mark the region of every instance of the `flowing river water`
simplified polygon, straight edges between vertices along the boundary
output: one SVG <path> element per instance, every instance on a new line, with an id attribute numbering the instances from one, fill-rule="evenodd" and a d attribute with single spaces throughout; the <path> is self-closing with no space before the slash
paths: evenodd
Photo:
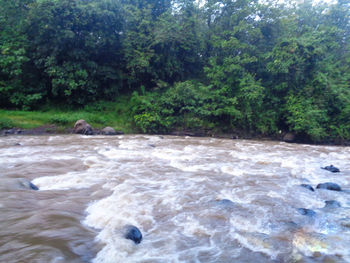
<path id="1" fill-rule="evenodd" d="M 54 136 L 16 136 L 0 137 L 0 262 L 99 262 L 103 263 L 128 262 L 294 262 L 350 262 L 350 193 L 346 190 L 350 189 L 350 148 L 345 147 L 290 144 L 281 142 L 184 137 L 128 135 L 107 137 L 103 136 L 58 135 Z M 143 234 L 143 241 L 137 245 L 122 236 L 122 228 L 129 224 L 137 226 Z M 313 192 L 299 184 L 317 185 L 324 182 L 338 183 L 345 191 L 340 192 L 318 189 Z M 39 187 L 39 191 L 26 189 L 24 179 L 18 178 L 27 178 Z M 319 168 L 331 164 L 341 169 L 340 173 L 332 173 Z M 342 207 L 325 208 L 326 200 L 337 200 Z M 312 209 L 316 214 L 312 216 L 303 215 L 298 212 L 298 208 Z"/>

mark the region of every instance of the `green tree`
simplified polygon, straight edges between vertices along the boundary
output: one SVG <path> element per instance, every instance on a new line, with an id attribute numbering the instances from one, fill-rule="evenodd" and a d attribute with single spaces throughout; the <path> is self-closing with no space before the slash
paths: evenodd
<path id="1" fill-rule="evenodd" d="M 26 21 L 30 58 L 40 73 L 39 77 L 45 84 L 49 98 L 59 101 L 63 101 L 73 104 L 81 104 L 98 99 L 115 97 L 122 83 L 122 66 L 120 56 L 121 49 L 120 36 L 122 28 L 122 22 L 118 2 L 109 0 L 93 1 L 45 0 L 33 3 Z"/>

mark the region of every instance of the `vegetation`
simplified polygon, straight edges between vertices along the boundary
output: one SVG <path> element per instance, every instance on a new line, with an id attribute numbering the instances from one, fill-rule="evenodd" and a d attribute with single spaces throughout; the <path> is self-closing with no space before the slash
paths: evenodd
<path id="1" fill-rule="evenodd" d="M 0 110 L 0 129 L 3 129 L 15 127 L 26 129 L 32 129 L 40 126 L 51 125 L 55 125 L 59 129 L 72 128 L 77 120 L 82 119 L 86 120 L 89 123 L 95 128 L 103 128 L 107 126 L 110 126 L 117 130 L 129 133 L 135 130 L 131 121 L 133 116 L 130 116 L 129 97 L 123 96 L 116 101 L 112 102 L 103 101 L 95 103 L 91 103 L 82 109 L 78 109 L 47 106 L 43 107 L 41 111 L 5 110 Z"/>
<path id="2" fill-rule="evenodd" d="M 107 124 L 129 131 L 136 130 L 147 133 L 164 133 L 176 130 L 195 130 L 229 132 L 240 130 L 250 134 L 274 135 L 289 131 L 315 142 L 350 140 L 350 3 L 346 0 L 338 0 L 335 4 L 315 3 L 307 0 L 300 4 L 288 2 L 284 4 L 273 1 L 241 0 L 208 0 L 199 5 L 198 1 L 185 0 L 20 0 L 0 0 L 0 107 L 4 109 L 0 113 L 0 129 L 14 125 L 23 126 L 23 120 L 28 121 L 28 127 L 46 123 L 53 123 L 64 126 L 72 125 L 76 119 L 84 118 L 99 128 Z M 8 109 L 27 110 L 40 110 L 29 113 L 23 111 L 13 112 Z"/>

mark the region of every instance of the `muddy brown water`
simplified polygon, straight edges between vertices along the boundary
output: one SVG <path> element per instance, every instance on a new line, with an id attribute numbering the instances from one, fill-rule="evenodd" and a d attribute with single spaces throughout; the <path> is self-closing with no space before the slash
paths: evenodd
<path id="1" fill-rule="evenodd" d="M 338 192 L 318 189 L 313 192 L 298 185 L 305 183 L 316 187 L 317 183 L 334 182 L 346 190 L 350 190 L 350 148 L 346 147 L 288 144 L 281 142 L 164 136 L 125 135 L 109 137 L 103 136 L 58 135 L 54 136 L 16 136 L 0 137 L 0 262 L 145 262 L 350 262 L 350 195 L 348 191 Z M 127 223 L 139 227 L 143 234 L 143 241 L 138 245 L 122 237 L 121 230 Z M 18 178 L 27 178 L 39 187 L 39 191 L 25 189 Z M 341 173 L 331 173 L 319 168 L 331 164 L 341 168 Z M 298 213 L 297 208 L 307 208 L 316 212 L 316 216 L 310 217 Z M 341 208 L 324 208 L 326 200 L 335 200 L 341 203 Z"/>

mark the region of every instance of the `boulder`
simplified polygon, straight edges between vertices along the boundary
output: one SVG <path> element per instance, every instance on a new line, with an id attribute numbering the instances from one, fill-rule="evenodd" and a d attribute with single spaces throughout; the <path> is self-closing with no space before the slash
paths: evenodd
<path id="1" fill-rule="evenodd" d="M 303 208 L 298 208 L 297 210 L 299 214 L 304 215 L 309 217 L 313 217 L 316 216 L 316 212 L 312 211 L 314 210 Z"/>
<path id="2" fill-rule="evenodd" d="M 316 188 L 319 189 L 325 189 L 335 191 L 342 191 L 341 187 L 337 184 L 329 182 L 324 183 L 318 184 Z"/>
<path id="3" fill-rule="evenodd" d="M 77 134 L 92 135 L 93 133 L 92 127 L 84 120 L 79 120 L 75 123 L 74 127 L 73 132 Z"/>
<path id="4" fill-rule="evenodd" d="M 327 200 L 329 201 L 325 201 L 325 208 L 337 208 L 341 207 L 341 205 L 338 201 L 334 200 Z"/>
<path id="5" fill-rule="evenodd" d="M 301 184 L 300 186 L 305 188 L 311 191 L 314 191 L 314 189 L 311 185 L 305 184 Z"/>
<path id="6" fill-rule="evenodd" d="M 290 132 L 286 133 L 283 137 L 283 141 L 286 142 L 294 142 L 295 140 L 295 134 L 294 134 Z"/>
<path id="7" fill-rule="evenodd" d="M 106 135 L 116 135 L 117 133 L 114 128 L 108 126 L 101 130 L 101 134 Z"/>
<path id="8" fill-rule="evenodd" d="M 126 225 L 124 228 L 124 236 L 126 239 L 130 239 L 130 240 L 134 241 L 135 244 L 139 244 L 142 240 L 142 234 L 140 230 L 135 226 L 131 225 Z"/>
<path id="9" fill-rule="evenodd" d="M 332 165 L 324 167 L 322 167 L 320 168 L 334 173 L 336 173 L 341 171 L 336 167 Z"/>

